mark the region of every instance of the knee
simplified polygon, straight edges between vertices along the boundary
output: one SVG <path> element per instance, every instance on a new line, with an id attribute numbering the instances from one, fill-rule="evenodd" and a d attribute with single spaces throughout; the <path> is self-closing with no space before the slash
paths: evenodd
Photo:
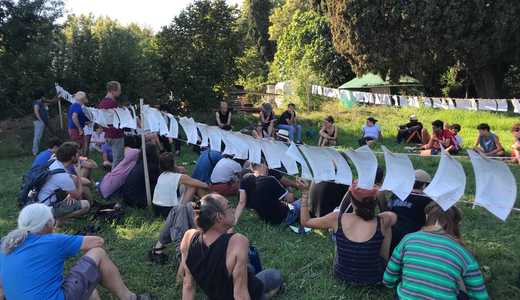
<path id="1" fill-rule="evenodd" d="M 90 204 L 89 201 L 85 200 L 81 200 L 81 210 L 86 213 L 87 212 L 88 212 L 90 208 Z"/>
<path id="2" fill-rule="evenodd" d="M 90 258 L 99 266 L 102 260 L 106 259 L 108 256 L 107 252 L 102 248 L 100 247 L 96 247 L 98 248 L 93 248 L 87 251 L 88 252 L 84 255 Z"/>

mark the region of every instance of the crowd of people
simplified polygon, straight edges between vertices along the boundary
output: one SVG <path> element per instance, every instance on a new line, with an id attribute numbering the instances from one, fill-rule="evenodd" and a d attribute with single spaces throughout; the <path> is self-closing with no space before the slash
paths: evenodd
<path id="1" fill-rule="evenodd" d="M 170 259 L 166 248 L 173 243 L 174 259 L 179 261 L 178 278 L 182 283 L 182 299 L 194 299 L 198 286 L 209 299 L 270 299 L 283 288 L 283 274 L 277 269 L 262 269 L 248 238 L 234 230 L 245 210 L 251 210 L 262 221 L 272 226 L 287 226 L 296 229 L 295 233 L 304 234 L 307 228 L 331 230 L 336 255 L 331 263 L 332 274 L 340 281 L 353 286 L 382 285 L 392 288 L 399 299 L 489 299 L 478 261 L 463 243 L 460 228 L 462 214 L 455 206 L 445 211 L 422 191 L 431 183 L 431 176 L 425 170 L 416 170 L 413 191 L 406 199 L 379 190 L 384 174 L 379 168 L 374 185 L 370 189 L 360 188 L 355 180 L 350 186 L 333 182 L 312 183 L 285 175 L 284 169 L 269 169 L 263 157 L 260 164 L 242 160 L 215 150 L 201 148 L 192 173 L 176 163 L 176 156 L 168 145 L 176 141 L 149 137 L 146 144 L 147 165 L 154 215 L 164 221 L 157 242 L 150 246 L 147 256 L 153 263 L 164 264 Z M 81 217 L 96 207 L 95 194 L 116 204 L 112 208 L 122 210 L 124 206 L 147 208 L 145 169 L 140 138 L 118 128 L 93 126 L 90 135 L 85 129 L 89 124 L 80 107 L 88 101 L 85 93 L 76 93 L 78 102 L 69 108 L 69 141 L 64 142 L 55 138 L 49 140 L 48 148 L 37 155 L 29 172 L 39 171 L 46 177 L 32 201 L 27 201 L 19 214 L 17 227 L 2 239 L 0 258 L 0 290 L 6 299 L 100 299 L 96 287 L 100 284 L 118 299 L 151 299 L 149 294 L 137 294 L 127 288 L 116 265 L 109 259 L 102 237 L 59 234 L 54 232 L 68 225 L 63 220 Z M 419 150 L 437 154 L 443 148 L 451 154 L 461 150 L 462 142 L 457 137 L 461 127 L 456 124 L 450 126 L 440 121 L 433 122 L 431 136 L 414 115 L 409 123 L 399 128 L 398 141 L 422 145 Z M 273 136 L 276 129 L 287 131 L 290 139 L 302 143 L 302 127 L 297 124 L 295 106 L 290 104 L 277 123 L 271 105 L 263 105 L 260 114 L 260 122 L 251 134 L 259 136 Z M 487 124 L 480 124 L 475 149 L 485 155 L 494 156 L 504 155 L 504 149 Z M 372 145 L 383 138 L 378 120 L 370 116 L 362 130 L 361 145 Z M 326 117 L 319 134 L 319 146 L 337 145 L 338 130 L 332 117 Z M 121 84 L 109 81 L 106 97 L 98 103 L 98 108 L 114 108 L 121 93 Z M 216 125 L 225 130 L 233 129 L 230 108 L 223 102 L 215 115 Z M 99 167 L 88 155 L 89 151 L 100 151 L 105 172 L 102 178 L 93 179 L 91 170 Z M 63 263 L 81 251 L 83 255 L 65 276 Z M 514 152 L 517 159 L 520 146 L 520 125 L 514 125 L 513 134 L 518 137 Z M 238 197 L 236 208 L 226 197 Z"/>

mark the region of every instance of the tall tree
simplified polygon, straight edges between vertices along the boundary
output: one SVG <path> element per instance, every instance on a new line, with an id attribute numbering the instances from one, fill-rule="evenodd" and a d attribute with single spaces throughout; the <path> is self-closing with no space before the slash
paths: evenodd
<path id="1" fill-rule="evenodd" d="M 408 1 L 394 0 L 379 2 L 360 0 L 330 0 L 329 7 L 334 43 L 339 52 L 350 58 L 357 74 L 369 71 L 376 71 L 382 74 L 389 74 L 394 80 L 403 74 L 410 74 L 424 81 L 429 81 L 435 74 L 439 74 L 458 62 L 466 66 L 469 77 L 475 85 L 478 97 L 496 97 L 501 95 L 501 89 L 506 68 L 510 64 L 518 60 L 518 48 L 520 44 L 520 24 L 517 20 L 520 9 L 520 2 L 504 0 L 490 1 L 479 0 L 465 1 L 452 1 L 448 0 L 430 1 L 412 0 Z"/>
<path id="2" fill-rule="evenodd" d="M 244 7 L 246 14 L 246 19 L 247 37 L 253 42 L 265 62 L 272 61 L 274 54 L 274 45 L 273 41 L 269 40 L 269 17 L 274 4 L 272 0 L 244 0 Z"/>
<path id="3" fill-rule="evenodd" d="M 236 29 L 236 23 L 239 11 L 227 5 L 224 0 L 197 0 L 178 15 L 169 26 L 163 28 L 157 36 L 157 50 L 160 72 L 166 86 L 173 91 L 175 96 L 188 101 L 192 109 L 205 109 L 208 105 L 216 105 L 226 89 L 232 85 L 237 78 L 236 58 L 240 53 L 240 37 Z"/>

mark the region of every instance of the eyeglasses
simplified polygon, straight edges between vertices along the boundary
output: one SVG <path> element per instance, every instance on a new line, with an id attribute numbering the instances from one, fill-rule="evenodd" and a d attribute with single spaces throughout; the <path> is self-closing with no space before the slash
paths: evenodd
<path id="1" fill-rule="evenodd" d="M 511 131 L 516 132 L 520 132 L 520 128 L 515 128 Z"/>

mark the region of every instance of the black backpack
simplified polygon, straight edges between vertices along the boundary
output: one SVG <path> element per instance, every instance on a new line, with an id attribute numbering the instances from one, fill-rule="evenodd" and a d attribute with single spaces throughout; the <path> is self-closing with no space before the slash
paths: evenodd
<path id="1" fill-rule="evenodd" d="M 56 174 L 65 173 L 66 171 L 62 169 L 49 170 L 50 165 L 56 160 L 50 160 L 47 164 L 34 166 L 27 172 L 23 175 L 22 183 L 18 195 L 17 199 L 19 207 L 22 208 L 30 204 L 39 202 L 38 199 L 38 195 L 41 189 L 47 181 L 49 177 Z M 57 192 L 56 191 L 50 195 L 49 198 Z"/>

